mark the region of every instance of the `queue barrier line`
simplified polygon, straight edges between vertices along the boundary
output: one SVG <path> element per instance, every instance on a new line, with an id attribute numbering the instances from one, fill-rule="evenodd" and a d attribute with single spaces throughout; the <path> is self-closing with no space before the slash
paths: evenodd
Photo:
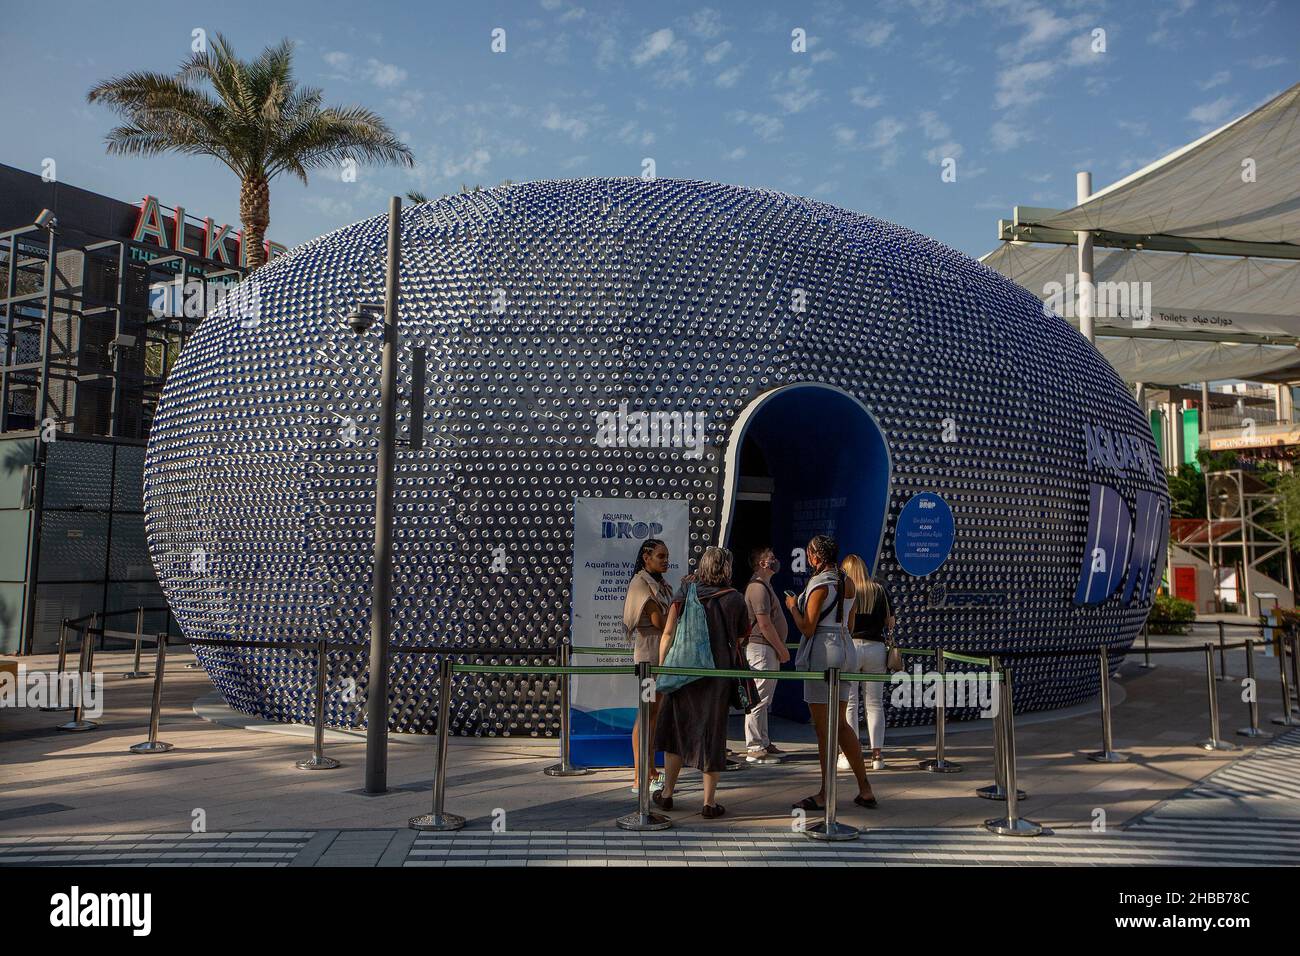
<path id="1" fill-rule="evenodd" d="M 569 678 L 576 674 L 630 675 L 648 679 L 653 673 L 703 677 L 746 678 L 758 673 L 775 680 L 825 680 L 831 697 L 837 697 L 839 681 L 895 682 L 933 679 L 933 675 L 856 673 L 841 674 L 837 668 L 819 672 L 656 667 L 644 662 L 631 666 L 567 666 L 572 648 L 562 643 L 558 651 L 534 649 L 494 649 L 436 646 L 390 647 L 393 652 L 440 654 L 439 671 L 438 765 L 435 772 L 434 813 L 410 820 L 415 829 L 460 829 L 465 818 L 443 812 L 452 673 L 507 674 L 551 674 L 563 677 L 561 697 L 567 707 Z M 960 652 L 900 648 L 904 653 L 938 657 L 937 673 L 946 684 L 969 680 L 972 672 L 944 673 L 943 662 L 949 659 L 990 667 L 989 678 L 1001 687 L 1002 705 L 994 715 L 995 785 L 977 790 L 977 795 L 1007 801 L 1007 816 L 986 821 L 985 828 L 1002 835 L 1033 836 L 1046 831 L 1041 825 L 1019 818 L 1015 803 L 1024 796 L 1016 787 L 1012 669 L 999 662 L 998 655 L 1028 658 L 1096 655 L 1102 674 L 1103 755 L 1111 756 L 1108 680 L 1111 656 L 1122 657 L 1133 652 L 1134 646 L 1123 649 L 1101 645 L 1093 651 L 993 651 L 988 659 Z M 317 650 L 314 755 L 295 764 L 301 769 L 333 769 L 341 764 L 323 755 L 324 705 L 329 652 L 369 647 L 361 642 L 252 641 L 207 638 L 181 642 L 212 646 Z M 138 642 L 153 639 L 157 652 L 148 740 L 129 748 L 132 753 L 166 752 L 173 746 L 157 739 L 168 634 L 145 635 L 127 634 Z M 1214 652 L 1243 648 L 1253 652 L 1253 640 L 1228 645 L 1221 639 L 1219 643 L 1204 642 L 1211 736 L 1200 747 L 1213 751 L 1238 749 L 1221 738 L 1213 659 Z M 858 830 L 835 822 L 835 779 L 828 760 L 823 782 L 827 799 L 825 822 L 803 831 L 810 838 L 832 840 L 856 838 Z M 1287 656 L 1300 657 L 1300 635 L 1295 628 L 1274 625 L 1285 714 L 1273 722 L 1292 726 L 1287 678 Z M 638 812 L 616 821 L 624 829 L 664 829 L 672 824 L 665 816 L 649 813 L 648 760 L 643 761 L 638 790 Z M 86 626 L 65 618 L 60 635 L 61 673 L 68 629 L 82 634 L 80 672 L 93 673 L 93 639 L 106 633 L 93 611 Z M 453 664 L 451 657 L 460 655 L 560 657 L 562 665 Z M 942 731 L 947 694 L 936 699 L 937 760 L 923 762 L 921 766 L 943 764 Z M 591 772 L 568 762 L 567 732 L 561 742 L 562 764 L 544 771 L 556 777 Z M 98 724 L 84 719 L 83 702 L 72 708 L 54 706 L 44 710 L 74 709 L 74 719 L 57 729 L 73 731 L 94 729 Z M 1251 706 L 1251 726 L 1237 732 L 1245 736 L 1260 736 L 1257 706 Z M 1189 653 L 1197 647 L 1146 648 L 1147 653 Z M 643 718 L 639 743 L 644 754 L 648 749 L 648 721 Z M 589 653 L 632 653 L 626 649 L 582 648 Z M 648 715 L 648 695 L 638 695 L 638 709 Z M 1248 656 L 1248 675 L 1253 677 L 1253 653 Z M 828 707 L 828 721 L 836 712 Z"/>
<path id="2" fill-rule="evenodd" d="M 517 674 L 521 675 L 534 674 L 575 675 L 631 675 L 635 673 L 635 666 L 603 665 L 571 666 L 567 667 L 552 665 L 500 665 L 452 664 L 453 673 L 490 674 Z"/>

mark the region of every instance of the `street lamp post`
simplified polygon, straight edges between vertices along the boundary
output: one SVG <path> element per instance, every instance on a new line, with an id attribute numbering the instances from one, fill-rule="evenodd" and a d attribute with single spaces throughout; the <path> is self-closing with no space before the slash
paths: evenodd
<path id="1" fill-rule="evenodd" d="M 390 199 L 389 225 L 381 368 L 381 414 L 375 488 L 375 535 L 371 607 L 371 634 L 366 714 L 367 730 L 365 793 L 376 794 L 387 792 L 388 664 L 388 642 L 391 618 L 392 572 L 393 478 L 396 437 L 396 378 L 398 339 L 398 306 L 401 226 L 400 218 L 401 200 L 395 196 Z"/>

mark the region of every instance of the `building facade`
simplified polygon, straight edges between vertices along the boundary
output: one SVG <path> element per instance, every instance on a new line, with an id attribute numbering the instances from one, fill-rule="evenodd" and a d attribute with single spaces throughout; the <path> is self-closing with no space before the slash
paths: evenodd
<path id="1" fill-rule="evenodd" d="M 556 650 L 571 634 L 574 498 L 677 499 L 689 503 L 688 562 L 712 542 L 744 547 L 770 541 L 785 565 L 776 586 L 801 586 L 800 551 L 813 533 L 834 533 L 844 551 L 860 553 L 894 597 L 901 645 L 969 650 L 1127 648 L 1143 623 L 1163 564 L 1169 499 L 1150 428 L 1125 385 L 1090 345 L 1028 292 L 953 250 L 890 223 L 781 193 L 696 182 L 609 179 L 518 184 L 404 209 L 395 549 L 391 728 L 427 733 L 435 722 L 437 656 L 401 653 L 405 645 L 480 648 L 482 661 L 513 662 L 508 649 Z M 145 493 L 148 545 L 172 609 L 189 637 L 365 642 L 368 637 L 380 332 L 357 335 L 341 319 L 354 304 L 382 300 L 387 219 L 376 217 L 304 244 L 246 279 L 240 299 L 202 324 L 170 374 L 149 441 Z M 308 720 L 315 661 L 307 651 L 198 647 L 198 656 L 232 707 L 274 720 Z M 550 734 L 559 720 L 554 680 L 465 676 L 450 707 L 453 732 Z M 1097 691 L 1095 657 L 1026 658 L 1016 668 L 1019 710 L 1073 705 Z M 363 722 L 367 655 L 343 648 L 332 654 L 326 719 L 339 727 Z M 893 709 L 894 723 L 929 722 L 930 712 Z"/>

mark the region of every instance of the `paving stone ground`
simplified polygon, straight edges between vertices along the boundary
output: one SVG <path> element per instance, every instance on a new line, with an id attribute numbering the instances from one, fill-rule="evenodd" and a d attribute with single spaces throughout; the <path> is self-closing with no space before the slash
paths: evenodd
<path id="1" fill-rule="evenodd" d="M 1126 764 L 1091 764 L 1081 754 L 1099 748 L 1099 720 L 1085 707 L 1066 719 L 1021 718 L 1017 724 L 1019 782 L 1030 794 L 1020 811 L 1052 832 L 1033 839 L 995 837 L 978 826 L 1004 807 L 972 795 L 992 778 L 988 724 L 950 728 L 948 756 L 965 767 L 961 774 L 939 775 L 917 770 L 917 761 L 931 755 L 931 738 L 894 735 L 887 748 L 888 770 L 871 775 L 881 806 L 876 812 L 856 808 L 844 797 L 839 819 L 864 830 L 858 841 L 820 844 L 791 830 L 790 803 L 817 790 L 817 764 L 808 727 L 777 721 L 776 740 L 791 753 L 785 763 L 725 773 L 719 797 L 729 813 L 717 821 L 699 817 L 699 775 L 684 775 L 672 830 L 640 834 L 614 829 L 614 820 L 636 808 L 627 772 L 604 772 L 577 778 L 548 778 L 539 771 L 555 761 L 556 741 L 452 739 L 446 808 L 469 819 L 466 829 L 454 834 L 415 833 L 405 821 L 429 810 L 434 738 L 397 740 L 390 747 L 390 794 L 361 794 L 364 742 L 333 733 L 327 751 L 345 765 L 337 771 L 302 772 L 292 766 L 310 748 L 308 737 L 228 726 L 197 716 L 193 704 L 212 693 L 205 674 L 175 665 L 169 669 L 160 737 L 177 745 L 168 755 L 134 756 L 125 749 L 145 736 L 150 682 L 119 678 L 130 658 L 105 654 L 107 706 L 98 729 L 78 735 L 53 730 L 67 715 L 0 708 L 0 865 L 215 866 L 923 865 L 1300 864 L 1300 732 L 1294 731 L 1263 746 L 1233 733 L 1247 721 L 1239 681 L 1216 682 L 1224 737 L 1244 746 L 1240 753 L 1209 753 L 1197 747 L 1208 731 L 1203 655 L 1162 655 L 1152 671 L 1127 663 L 1115 685 L 1115 747 L 1132 755 Z M 1257 657 L 1264 723 L 1281 712 L 1273 658 Z M 1243 652 L 1229 653 L 1228 674 L 1244 674 Z M 50 665 L 46 658 L 25 659 L 30 668 Z M 493 819 L 505 819 L 505 833 L 493 832 Z M 198 818 L 207 832 L 191 832 Z"/>

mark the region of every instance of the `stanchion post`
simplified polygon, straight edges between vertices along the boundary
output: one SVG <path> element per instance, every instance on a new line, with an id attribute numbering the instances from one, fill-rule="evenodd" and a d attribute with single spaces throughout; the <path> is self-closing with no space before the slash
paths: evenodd
<path id="1" fill-rule="evenodd" d="M 1001 702 L 1003 710 L 1004 749 L 1006 772 L 1006 817 L 987 820 L 984 825 L 985 829 L 999 835 L 1022 836 L 1037 836 L 1044 833 L 1044 828 L 1036 822 L 1019 817 L 1018 810 L 1018 789 L 1014 727 L 1014 707 L 1012 669 L 1004 667 L 1001 684 Z"/>
<path id="2" fill-rule="evenodd" d="M 652 812 L 649 786 L 650 766 L 653 759 L 649 727 L 650 698 L 657 692 L 651 682 L 651 663 L 643 661 L 636 664 L 637 693 L 637 708 L 638 712 L 636 745 L 638 758 L 638 774 L 637 778 L 638 804 L 637 811 L 618 818 L 615 825 L 620 829 L 638 831 L 668 829 L 672 821 L 665 815 Z"/>
<path id="3" fill-rule="evenodd" d="M 317 643 L 317 669 L 315 687 L 314 718 L 314 744 L 312 756 L 296 761 L 295 768 L 302 770 L 324 770 L 335 769 L 341 766 L 340 762 L 324 755 L 325 704 L 328 670 L 328 648 L 326 640 L 322 636 Z"/>
<path id="4" fill-rule="evenodd" d="M 950 773 L 961 772 L 962 766 L 947 760 L 945 756 L 946 718 L 946 702 L 948 691 L 945 656 L 942 649 L 935 649 L 936 671 L 938 678 L 938 690 L 935 709 L 935 737 L 936 755 L 934 759 L 920 761 L 919 768 L 933 773 Z"/>
<path id="5" fill-rule="evenodd" d="M 834 667 L 827 669 L 824 676 L 827 686 L 826 752 L 823 771 L 824 775 L 823 790 L 825 805 L 823 822 L 805 828 L 803 832 L 812 839 L 823 841 L 844 841 L 856 839 L 860 832 L 857 828 L 840 823 L 836 820 L 839 711 L 839 669 Z"/>
<path id="6" fill-rule="evenodd" d="M 1102 724 L 1102 750 L 1088 754 L 1088 759 L 1095 762 L 1110 763 L 1126 763 L 1129 758 L 1127 754 L 1118 753 L 1113 750 L 1113 741 L 1111 716 L 1110 674 L 1108 648 L 1103 644 L 1099 649 L 1100 679 L 1100 705 Z"/>
<path id="7" fill-rule="evenodd" d="M 1300 722 L 1291 714 L 1290 691 L 1290 685 L 1287 661 L 1289 643 L 1285 636 L 1277 631 L 1276 641 L 1282 708 L 1282 714 L 1272 719 L 1272 724 L 1288 727 L 1300 726 Z"/>
<path id="8" fill-rule="evenodd" d="M 133 679 L 149 676 L 140 670 L 143 637 L 144 611 L 143 606 L 137 606 L 133 664 L 131 671 L 120 675 L 124 679 Z"/>
<path id="9" fill-rule="evenodd" d="M 1238 745 L 1219 739 L 1219 705 L 1214 672 L 1214 646 L 1208 642 L 1204 645 L 1205 653 L 1208 703 L 1210 726 L 1210 737 L 1201 744 L 1202 749 L 1209 751 L 1231 751 L 1239 749 Z"/>
<path id="10" fill-rule="evenodd" d="M 1156 665 L 1151 663 L 1150 655 L 1149 634 L 1149 617 L 1143 624 L 1142 630 L 1144 653 L 1144 658 L 1143 662 L 1140 666 L 1146 669 L 1153 669 Z"/>
<path id="11" fill-rule="evenodd" d="M 560 676 L 560 762 L 544 769 L 546 775 L 556 777 L 587 775 L 593 773 L 589 768 L 576 766 L 571 763 L 571 725 L 570 721 L 571 693 L 571 676 L 567 670 L 571 665 L 571 647 L 566 640 L 561 644 L 559 652 L 559 662 L 561 667 L 566 669 Z"/>
<path id="12" fill-rule="evenodd" d="M 85 682 L 93 679 L 93 636 L 96 629 L 97 615 L 92 613 L 91 620 L 87 627 L 83 630 L 79 662 L 79 672 L 76 682 L 76 697 L 73 709 L 73 718 L 66 723 L 58 726 L 57 730 L 67 732 L 80 732 L 94 729 L 99 726 L 97 722 L 84 719 L 86 691 Z"/>
<path id="13" fill-rule="evenodd" d="M 156 654 L 148 739 L 129 748 L 130 752 L 138 754 L 167 752 L 173 750 L 173 744 L 158 740 L 162 690 L 165 671 L 167 633 L 156 634 Z"/>
<path id="14" fill-rule="evenodd" d="M 409 819 L 409 828 L 425 831 L 449 831 L 462 829 L 466 822 L 464 817 L 444 812 L 445 791 L 450 725 L 450 702 L 452 694 L 452 661 L 450 656 L 442 656 L 439 666 L 439 688 L 437 762 L 433 783 L 433 805 L 431 813 Z"/>
<path id="15" fill-rule="evenodd" d="M 1006 770 L 1003 725 L 1004 711 L 1000 704 L 1001 689 L 999 685 L 995 690 L 998 695 L 998 705 L 993 716 L 993 734 L 994 784 L 979 788 L 975 791 L 977 796 L 987 799 L 1006 800 Z M 990 656 L 990 675 L 1001 677 L 1001 665 L 998 657 Z M 1024 800 L 1027 796 L 1023 790 L 1018 792 L 1018 800 Z"/>
<path id="16" fill-rule="evenodd" d="M 1228 675 L 1226 668 L 1225 624 L 1223 621 L 1218 621 L 1218 649 L 1220 666 L 1218 680 L 1223 681 L 1232 680 Z"/>
<path id="17" fill-rule="evenodd" d="M 1292 631 L 1290 635 L 1291 679 L 1291 698 L 1300 705 L 1300 633 Z"/>
<path id="18" fill-rule="evenodd" d="M 56 699 L 52 704 L 40 707 L 41 711 L 50 712 L 68 710 L 73 708 L 64 702 L 64 675 L 66 671 L 67 637 L 67 632 L 69 628 L 69 619 L 63 619 L 60 628 L 58 647 L 58 657 L 55 682 L 55 689 Z"/>
<path id="19" fill-rule="evenodd" d="M 1254 640 L 1247 638 L 1244 643 L 1245 647 L 1247 679 L 1251 690 L 1249 704 L 1250 726 L 1237 730 L 1238 735 L 1250 738 L 1265 738 L 1273 736 L 1271 733 L 1261 730 L 1259 726 L 1259 711 L 1258 698 L 1259 686 L 1255 676 Z"/>

